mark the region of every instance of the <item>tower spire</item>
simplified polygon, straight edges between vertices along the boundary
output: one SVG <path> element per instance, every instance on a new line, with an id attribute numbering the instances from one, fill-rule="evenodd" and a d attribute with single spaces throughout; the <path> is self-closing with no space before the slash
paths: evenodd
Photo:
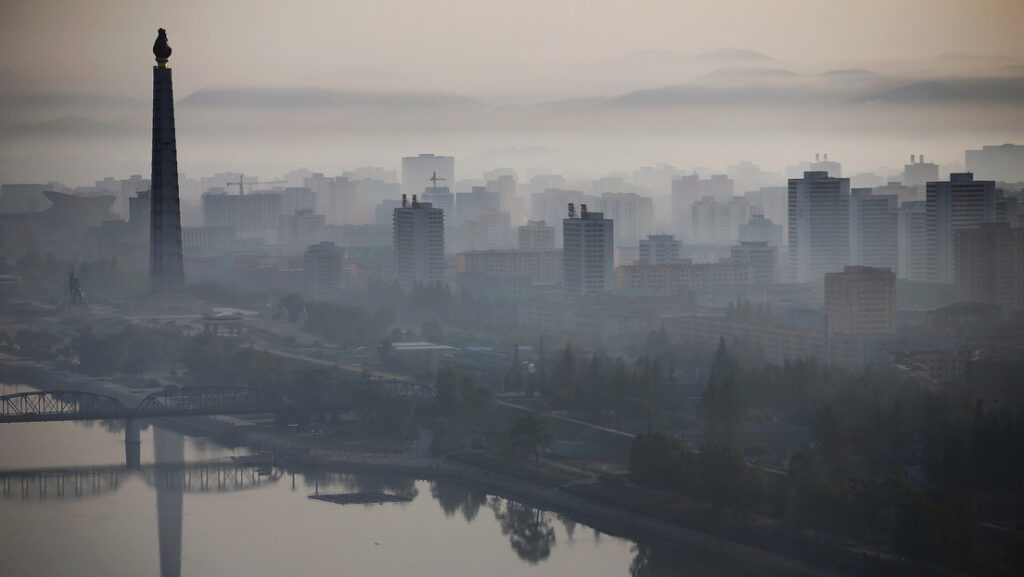
<path id="1" fill-rule="evenodd" d="M 184 287 L 180 214 L 180 208 L 173 101 L 172 71 L 167 66 L 171 51 L 164 28 L 160 29 L 153 50 L 158 65 L 153 68 L 154 75 L 151 173 L 150 266 L 151 288 L 154 293 L 176 292 Z"/>

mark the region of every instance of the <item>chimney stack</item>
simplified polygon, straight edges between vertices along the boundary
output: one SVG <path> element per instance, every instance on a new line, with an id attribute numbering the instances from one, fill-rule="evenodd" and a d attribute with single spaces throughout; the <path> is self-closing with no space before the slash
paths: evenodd
<path id="1" fill-rule="evenodd" d="M 911 154 L 910 158 L 910 162 L 911 164 L 915 164 L 916 163 L 915 156 L 914 154 Z"/>
<path id="2" fill-rule="evenodd" d="M 407 195 L 406 194 L 402 194 L 402 207 L 405 208 L 408 206 L 407 197 Z"/>
<path id="3" fill-rule="evenodd" d="M 815 153 L 815 162 L 820 162 L 820 153 Z"/>

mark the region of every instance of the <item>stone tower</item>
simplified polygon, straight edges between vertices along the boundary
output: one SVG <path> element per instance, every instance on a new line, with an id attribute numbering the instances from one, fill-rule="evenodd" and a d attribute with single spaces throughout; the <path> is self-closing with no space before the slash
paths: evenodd
<path id="1" fill-rule="evenodd" d="M 172 71 L 167 65 L 171 52 L 164 29 L 160 29 L 153 50 L 157 63 L 154 69 L 151 182 L 150 255 L 151 290 L 155 293 L 167 293 L 180 291 L 184 286 L 180 210 L 173 102 Z"/>

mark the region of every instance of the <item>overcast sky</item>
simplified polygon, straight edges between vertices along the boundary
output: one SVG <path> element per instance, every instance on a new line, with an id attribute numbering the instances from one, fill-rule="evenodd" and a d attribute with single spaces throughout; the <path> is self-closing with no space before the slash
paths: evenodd
<path id="1" fill-rule="evenodd" d="M 870 90 L 889 90 L 899 83 L 932 76 L 962 76 L 973 71 L 986 76 L 1024 78 L 1024 1 L 1018 0 L 720 0 L 712 2 L 620 0 L 522 0 L 495 3 L 483 0 L 374 1 L 304 0 L 297 2 L 242 0 L 0 1 L 0 130 L 7 132 L 6 145 L 0 145 L 0 179 L 29 178 L 47 169 L 11 138 L 32 135 L 37 146 L 63 148 L 51 161 L 62 159 L 79 167 L 101 160 L 57 139 L 60 135 L 126 133 L 148 127 L 144 106 L 150 91 L 151 46 L 158 26 L 168 29 L 178 101 L 191 97 L 197 110 L 228 94 L 249 106 L 244 89 L 300 88 L 306 90 L 442 91 L 469 98 L 489 111 L 470 110 L 474 129 L 501 130 L 510 125 L 537 128 L 549 120 L 531 111 L 529 121 L 503 110 L 496 120 L 493 110 L 507 105 L 528 106 L 568 98 L 613 97 L 639 90 L 692 82 L 747 84 L 720 75 L 720 69 L 761 68 L 814 76 L 834 69 L 863 68 L 885 75 L 890 84 L 870 84 Z M 288 106 L 308 109 L 309 93 L 285 96 L 277 115 L 287 114 Z M 694 56 L 719 50 L 749 50 L 762 54 L 737 59 Z M 265 112 L 216 129 L 259 128 L 269 115 Z M 1004 103 L 1015 120 L 1008 123 L 1007 139 L 1019 133 L 1021 109 Z M 373 134 L 377 116 L 361 114 L 357 123 L 363 134 Z M 985 86 L 1011 100 L 1016 84 Z M 97 177 L 124 167 L 113 162 L 110 169 L 92 168 Z M 390 113 L 384 119 L 423 117 L 414 109 L 404 117 Z M 875 98 L 860 81 L 856 83 L 864 99 Z M 202 158 L 204 169 L 227 159 Z M 254 149 L 250 156 L 270 157 L 274 151 Z M 396 127 L 385 123 L 380 130 L 393 137 Z M 185 156 L 185 166 L 200 167 L 199 160 Z M 354 126 L 351 113 L 338 129 Z M 417 145 L 430 146 L 430 138 L 416 138 Z M 846 124 L 873 126 L 852 117 Z M 452 141 L 444 135 L 437 137 L 439 147 Z M 468 117 L 460 108 L 453 120 Z M 178 122 L 188 129 L 188 114 Z M 722 158 L 720 166 L 739 159 Z M 428 106 L 440 106 L 433 95 Z M 940 97 L 953 93 L 943 86 Z M 714 133 L 714 124 L 700 129 Z"/>

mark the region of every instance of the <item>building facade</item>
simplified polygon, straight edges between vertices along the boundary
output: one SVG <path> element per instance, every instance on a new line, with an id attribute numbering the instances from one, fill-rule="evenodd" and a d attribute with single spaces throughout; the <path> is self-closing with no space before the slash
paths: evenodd
<path id="1" fill-rule="evenodd" d="M 416 283 L 430 284 L 444 282 L 445 216 L 441 209 L 432 207 L 431 203 L 420 203 L 414 194 L 410 204 L 403 194 L 402 206 L 393 209 L 393 243 L 396 278 L 401 288 L 408 290 Z"/>
<path id="2" fill-rule="evenodd" d="M 841 273 L 825 273 L 825 309 L 828 319 L 828 334 L 871 335 L 892 334 L 895 328 L 895 275 L 891 269 L 857 266 L 846 266 Z"/>
<path id="3" fill-rule="evenodd" d="M 949 181 L 928 182 L 926 192 L 926 211 L 928 270 L 928 281 L 951 284 L 956 281 L 957 259 L 957 235 L 962 231 L 974 228 L 983 223 L 997 221 L 997 193 L 994 181 L 975 180 L 972 173 L 952 173 Z"/>
<path id="4" fill-rule="evenodd" d="M 609 291 L 615 289 L 614 246 L 614 226 L 612 220 L 604 218 L 603 212 L 587 212 L 586 205 L 580 205 L 580 216 L 576 217 L 570 204 L 570 217 L 562 220 L 563 230 L 563 280 L 566 292 L 573 295 L 585 296 Z"/>
<path id="5" fill-rule="evenodd" d="M 409 195 L 414 194 L 421 195 L 427 187 L 436 186 L 436 182 L 443 182 L 453 186 L 455 180 L 454 165 L 454 158 L 447 156 L 436 156 L 432 154 L 422 154 L 412 157 L 402 157 L 402 172 L 401 193 Z M 430 180 L 436 175 L 438 181 Z"/>
<path id="6" fill-rule="evenodd" d="M 849 262 L 850 196 L 849 179 L 830 177 L 826 171 L 807 171 L 801 179 L 790 179 L 788 193 L 788 252 L 792 277 L 795 282 L 819 282 L 825 273 L 841 270 Z"/>

